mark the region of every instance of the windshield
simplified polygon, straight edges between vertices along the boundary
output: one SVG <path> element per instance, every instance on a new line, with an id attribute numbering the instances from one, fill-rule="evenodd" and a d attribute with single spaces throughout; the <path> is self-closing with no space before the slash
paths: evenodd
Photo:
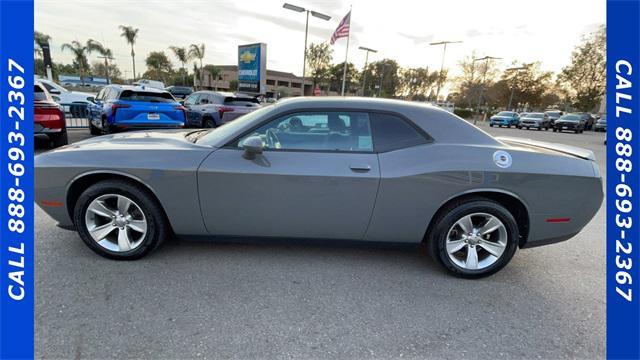
<path id="1" fill-rule="evenodd" d="M 528 118 L 544 118 L 544 114 L 540 113 L 530 113 L 525 116 Z"/>
<path id="2" fill-rule="evenodd" d="M 581 116 L 579 115 L 564 115 L 558 120 L 580 120 L 581 118 Z"/>
<path id="3" fill-rule="evenodd" d="M 512 112 L 504 111 L 497 113 L 497 116 L 512 116 L 515 114 Z"/>
<path id="4" fill-rule="evenodd" d="M 119 98 L 121 100 L 131 101 L 138 102 L 153 102 L 157 103 L 162 102 L 166 103 L 169 102 L 175 102 L 175 100 L 171 94 L 167 92 L 158 93 L 154 92 L 146 92 L 140 91 L 124 90 L 121 94 Z"/>
<path id="5" fill-rule="evenodd" d="M 273 106 L 265 107 L 241 116 L 234 120 L 208 132 L 197 141 L 198 144 L 209 145 L 215 144 L 221 139 L 232 136 L 241 129 L 248 123 L 268 112 L 274 109 L 274 105 Z"/>

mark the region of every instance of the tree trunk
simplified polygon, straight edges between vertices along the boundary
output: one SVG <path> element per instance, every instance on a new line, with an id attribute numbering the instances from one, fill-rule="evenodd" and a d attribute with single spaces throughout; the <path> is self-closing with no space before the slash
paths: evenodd
<path id="1" fill-rule="evenodd" d="M 132 63 L 133 71 L 133 82 L 135 82 L 136 77 L 135 60 L 135 53 L 133 48 L 133 44 L 132 43 L 131 48 Z"/>

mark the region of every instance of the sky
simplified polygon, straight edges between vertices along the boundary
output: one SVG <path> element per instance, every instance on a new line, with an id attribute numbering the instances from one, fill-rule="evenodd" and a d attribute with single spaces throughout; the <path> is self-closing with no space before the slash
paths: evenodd
<path id="1" fill-rule="evenodd" d="M 580 41 L 581 37 L 594 31 L 605 22 L 605 0 L 543 0 L 539 1 L 467 0 L 414 1 L 408 0 L 286 0 L 293 4 L 331 16 L 329 22 L 311 16 L 309 20 L 309 43 L 328 41 L 339 22 L 352 6 L 351 31 L 348 60 L 361 69 L 366 58 L 359 45 L 379 50 L 369 56 L 369 62 L 387 58 L 395 59 L 402 67 L 428 67 L 433 70 L 441 68 L 443 46 L 429 46 L 430 42 L 449 40 L 463 43 L 448 45 L 444 65 L 454 77 L 458 62 L 474 51 L 479 58 L 488 55 L 502 58 L 498 65 L 504 69 L 515 61 L 525 63 L 540 61 L 542 69 L 557 72 L 569 63 L 572 50 Z M 136 71 L 142 73 L 145 69 L 144 59 L 150 51 L 165 51 L 176 67 L 180 65 L 167 47 L 204 43 L 206 47 L 205 63 L 220 65 L 237 64 L 237 45 L 261 42 L 267 43 L 267 68 L 302 75 L 305 15 L 284 9 L 282 0 L 245 0 L 239 1 L 205 0 L 35 0 L 35 29 L 51 36 L 52 57 L 55 62 L 71 63 L 73 55 L 60 49 L 61 44 L 75 40 L 85 43 L 90 38 L 101 42 L 112 49 L 116 62 L 123 73 L 130 78 L 132 66 L 129 47 L 120 34 L 119 25 L 130 25 L 140 29 L 136 45 Z M 339 39 L 333 47 L 333 64 L 345 61 L 346 39 Z M 89 62 L 97 60 L 98 53 L 89 55 Z"/>

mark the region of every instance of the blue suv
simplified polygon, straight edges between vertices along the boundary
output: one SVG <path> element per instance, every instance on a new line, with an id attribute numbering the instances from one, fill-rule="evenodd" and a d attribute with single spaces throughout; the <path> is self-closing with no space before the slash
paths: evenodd
<path id="1" fill-rule="evenodd" d="M 505 126 L 510 128 L 512 125 L 516 127 L 519 123 L 519 117 L 518 113 L 510 111 L 502 111 L 491 117 L 489 124 L 492 128 L 495 124 L 500 127 Z"/>
<path id="2" fill-rule="evenodd" d="M 89 126 L 92 135 L 96 135 L 129 129 L 184 128 L 186 116 L 186 109 L 167 91 L 146 87 L 122 85 L 109 85 L 102 89 L 95 98 L 95 105 L 91 106 Z"/>

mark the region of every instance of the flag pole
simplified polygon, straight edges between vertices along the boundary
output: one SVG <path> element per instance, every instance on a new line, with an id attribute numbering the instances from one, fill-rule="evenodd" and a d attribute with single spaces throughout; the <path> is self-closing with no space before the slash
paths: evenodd
<path id="1" fill-rule="evenodd" d="M 345 60 L 343 70 L 343 76 L 342 87 L 341 96 L 344 96 L 345 92 L 346 75 L 347 67 L 348 52 L 351 29 L 350 27 L 349 30 L 347 38 L 347 39 L 345 55 Z M 349 28 L 350 26 L 351 18 L 351 14 L 352 8 L 350 5 L 349 18 Z"/>

